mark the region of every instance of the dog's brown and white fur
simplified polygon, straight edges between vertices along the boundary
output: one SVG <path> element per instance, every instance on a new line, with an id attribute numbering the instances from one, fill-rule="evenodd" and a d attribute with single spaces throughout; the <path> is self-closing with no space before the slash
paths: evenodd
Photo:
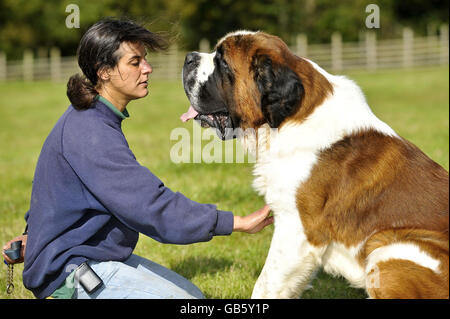
<path id="1" fill-rule="evenodd" d="M 275 229 L 266 262 L 253 290 L 252 298 L 294 298 L 300 296 L 317 268 L 321 266 L 326 272 L 345 277 L 352 286 L 365 288 L 371 298 L 449 298 L 448 172 L 429 158 L 413 144 L 402 138 L 372 113 L 360 88 L 346 77 L 331 75 L 308 59 L 295 56 L 280 38 L 260 32 L 240 31 L 229 34 L 219 41 L 213 53 L 193 53 L 186 61 L 183 71 L 185 89 L 199 120 L 207 117 L 209 125 L 224 133 L 224 128 L 258 129 L 256 136 L 243 138 L 246 146 L 258 152 L 253 186 L 271 207 L 275 218 Z M 230 135 L 218 133 L 224 139 Z M 277 128 L 276 135 L 270 128 Z"/>

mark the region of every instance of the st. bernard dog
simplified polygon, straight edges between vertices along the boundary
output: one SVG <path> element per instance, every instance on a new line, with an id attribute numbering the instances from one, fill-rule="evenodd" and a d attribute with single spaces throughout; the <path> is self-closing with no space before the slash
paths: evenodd
<path id="1" fill-rule="evenodd" d="M 257 156 L 254 172 L 254 189 L 262 195 L 273 211 L 275 228 L 267 259 L 252 293 L 252 298 L 298 298 L 310 282 L 313 274 L 321 265 L 327 273 L 344 276 L 352 286 L 365 288 L 370 298 L 449 298 L 449 174 L 414 145 L 401 137 L 372 113 L 360 88 L 348 78 L 330 74 L 308 59 L 294 55 L 280 38 L 261 32 L 238 31 L 227 35 L 218 42 L 213 53 L 190 52 L 186 57 L 183 69 L 183 85 L 192 107 L 180 118 L 184 121 L 194 118 L 215 129 L 221 139 L 236 137 L 236 128 L 253 130 L 255 136 L 244 135 L 245 147 L 256 150 Z"/>

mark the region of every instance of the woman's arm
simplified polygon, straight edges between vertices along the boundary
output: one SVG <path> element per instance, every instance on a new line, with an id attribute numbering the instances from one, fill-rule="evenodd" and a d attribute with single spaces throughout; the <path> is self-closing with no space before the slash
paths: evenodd
<path id="1" fill-rule="evenodd" d="M 72 112 L 65 124 L 62 145 L 64 157 L 80 180 L 91 209 L 105 211 L 113 215 L 129 228 L 144 234 L 164 243 L 185 244 L 210 240 L 213 236 L 222 235 L 229 235 L 233 229 L 233 213 L 219 210 L 215 205 L 198 203 L 188 198 L 179 192 L 175 192 L 165 186 L 163 182 L 148 169 L 137 162 L 118 126 L 92 114 L 88 116 L 84 112 Z"/>

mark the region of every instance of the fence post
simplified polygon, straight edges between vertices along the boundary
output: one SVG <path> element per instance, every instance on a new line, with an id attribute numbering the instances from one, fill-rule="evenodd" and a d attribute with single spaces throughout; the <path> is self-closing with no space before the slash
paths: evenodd
<path id="1" fill-rule="evenodd" d="M 440 28 L 440 36 L 439 34 L 440 40 L 440 64 L 448 64 L 449 62 L 449 41 L 448 26 L 443 24 Z"/>
<path id="2" fill-rule="evenodd" d="M 300 34 L 296 36 L 296 52 L 298 56 L 308 57 L 307 56 L 308 46 L 307 39 L 307 35 L 305 34 Z"/>
<path id="3" fill-rule="evenodd" d="M 412 29 L 408 28 L 404 28 L 403 31 L 403 67 L 405 68 L 413 66 L 413 53 L 414 35 Z"/>
<path id="4" fill-rule="evenodd" d="M 61 54 L 59 48 L 53 47 L 50 51 L 50 66 L 51 80 L 55 82 L 59 81 L 62 78 L 61 73 Z"/>
<path id="5" fill-rule="evenodd" d="M 26 49 L 24 52 L 23 57 L 23 77 L 24 81 L 33 81 L 33 53 L 30 49 Z"/>
<path id="6" fill-rule="evenodd" d="M 342 70 L 343 65 L 342 62 L 342 37 L 340 33 L 336 32 L 332 34 L 331 48 L 332 66 L 332 70 L 338 71 Z"/>
<path id="7" fill-rule="evenodd" d="M 0 52 L 0 81 L 5 81 L 7 77 L 6 55 L 4 52 Z"/>
<path id="8" fill-rule="evenodd" d="M 208 40 L 204 38 L 200 40 L 199 45 L 199 51 L 202 52 L 209 52 L 210 50 L 210 44 Z"/>
<path id="9" fill-rule="evenodd" d="M 368 31 L 365 33 L 366 59 L 366 63 L 367 69 L 371 70 L 375 70 L 377 67 L 377 52 L 376 33 L 373 31 Z"/>

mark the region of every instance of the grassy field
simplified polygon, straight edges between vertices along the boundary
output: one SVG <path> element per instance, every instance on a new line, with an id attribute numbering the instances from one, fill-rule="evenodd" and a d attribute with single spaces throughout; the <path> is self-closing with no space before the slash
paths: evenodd
<path id="1" fill-rule="evenodd" d="M 252 164 L 195 164 L 191 163 L 175 164 L 169 159 L 170 150 L 176 142 L 169 139 L 170 132 L 179 126 L 192 131 L 192 122 L 182 124 L 177 118 L 189 107 L 180 82 L 150 82 L 150 95 L 145 99 L 133 102 L 129 106 L 130 118 L 123 122 L 123 130 L 139 162 L 147 167 L 164 181 L 167 186 L 199 202 L 217 204 L 219 209 L 232 211 L 238 215 L 245 215 L 261 207 L 265 202 L 251 190 Z M 0 244 L 23 232 L 24 225 L 23 217 L 28 208 L 35 165 L 45 138 L 68 104 L 65 94 L 65 83 L 0 83 L 0 113 L 2 117 L 0 129 Z M 359 83 L 376 115 L 393 127 L 399 134 L 415 143 L 428 155 L 448 170 L 449 164 L 449 76 L 448 67 L 427 69 L 382 71 L 373 73 L 354 73 L 348 75 Z M 255 235 L 237 233 L 224 237 L 215 237 L 211 242 L 188 245 L 164 245 L 142 235 L 135 252 L 176 271 L 198 285 L 208 298 L 248 298 L 266 257 L 273 229 L 269 227 Z M 352 288 L 341 278 L 334 278 L 319 272 L 310 289 L 304 293 L 303 298 L 366 298 L 364 291 Z M 11 297 L 5 293 L 6 267 L 3 263 L 0 272 L 0 298 L 33 298 L 32 294 L 23 287 L 21 280 L 22 264 L 15 268 L 15 292 Z"/>

